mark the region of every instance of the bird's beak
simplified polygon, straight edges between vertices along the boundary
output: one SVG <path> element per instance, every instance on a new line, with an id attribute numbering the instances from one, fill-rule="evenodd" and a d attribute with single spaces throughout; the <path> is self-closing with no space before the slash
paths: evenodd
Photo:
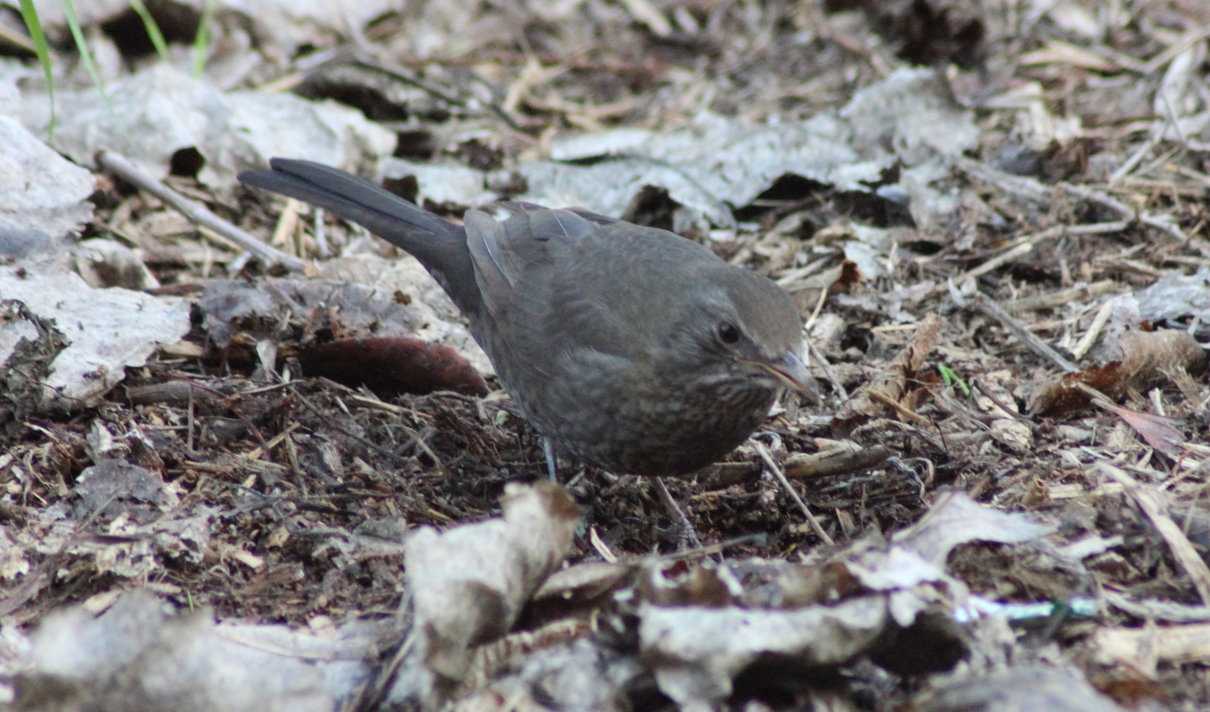
<path id="1" fill-rule="evenodd" d="M 796 352 L 790 351 L 772 361 L 757 363 L 760 367 L 769 372 L 787 387 L 800 393 L 815 393 L 814 381 L 813 381 L 802 358 Z"/>

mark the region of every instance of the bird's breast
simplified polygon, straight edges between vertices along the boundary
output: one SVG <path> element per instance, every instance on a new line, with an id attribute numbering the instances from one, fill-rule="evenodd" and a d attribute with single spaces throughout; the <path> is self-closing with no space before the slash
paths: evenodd
<path id="1" fill-rule="evenodd" d="M 573 456 L 612 472 L 648 475 L 685 474 L 717 461 L 744 441 L 763 422 L 777 394 L 774 390 L 744 377 L 708 381 L 689 373 L 660 379 L 630 370 L 615 356 L 588 359 L 573 373 L 562 372 L 524 389 L 509 386 L 515 399 L 538 430 Z"/>

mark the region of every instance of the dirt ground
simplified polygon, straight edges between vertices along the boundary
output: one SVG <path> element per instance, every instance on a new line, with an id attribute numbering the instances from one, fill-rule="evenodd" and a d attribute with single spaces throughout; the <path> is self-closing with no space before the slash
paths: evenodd
<path id="1" fill-rule="evenodd" d="M 421 10 L 393 13 L 365 28 L 364 39 L 415 81 L 401 98 L 389 88 L 399 79 L 363 66 L 309 69 L 294 55 L 245 79 L 249 87 L 287 76 L 298 93 L 353 105 L 397 134 L 399 157 L 495 170 L 544 152 L 561 135 L 628 127 L 660 131 L 686 125 L 700 109 L 753 123 L 798 121 L 844 105 L 857 92 L 907 65 L 928 66 L 978 128 L 977 146 L 949 165 L 960 200 L 946 218 L 924 226 L 893 200 L 787 175 L 735 212 L 742 225 L 731 240 L 689 231 L 725 258 L 770 276 L 793 292 L 807 321 L 821 401 L 787 401 L 758 435 L 719 466 L 666 484 L 701 543 L 737 560 L 811 561 L 877 532 L 887 537 L 916 523 L 943 493 L 956 489 L 994 509 L 1029 515 L 1054 526 L 1048 547 L 1089 546 L 1066 567 L 1030 547 L 964 542 L 942 563 L 976 595 L 1003 604 L 1050 604 L 1046 614 L 1014 623 L 1009 659 L 1072 664 L 1094 688 L 1125 708 L 1210 709 L 1210 509 L 1210 387 L 1204 369 L 1210 333 L 1210 130 L 1195 121 L 1210 116 L 1210 5 L 1200 2 L 610 2 L 586 0 L 556 21 L 533 7 L 470 3 L 456 18 Z M 9 623 L 29 631 L 52 610 L 140 586 L 186 610 L 212 606 L 217 617 L 305 627 L 317 620 L 394 615 L 407 588 L 402 550 L 347 549 L 351 534 L 443 528 L 496 516 L 506 483 L 546 477 L 540 444 L 490 377 L 486 397 L 469 389 L 416 394 L 368 390 L 338 367 L 329 379 L 311 377 L 303 362 L 309 346 L 347 332 L 341 313 L 301 310 L 271 325 L 237 321 L 220 347 L 197 306 L 187 339 L 134 369 L 95 406 L 52 415 L 0 397 L 0 521 L 15 532 L 33 527 L 55 506 L 67 512 L 73 536 L 57 552 L 26 551 L 27 573 L 1 581 L 0 607 Z M 559 474 L 583 515 L 569 562 L 693 550 L 691 535 L 651 479 L 565 464 Z M 160 285 L 150 293 L 199 300 L 209 279 L 222 273 L 254 287 L 288 276 L 220 247 L 205 261 L 189 250 L 197 230 L 165 219 L 163 203 L 115 179 L 100 188 L 86 237 L 128 226 L 164 240 L 140 253 Z M 138 521 L 143 503 L 118 493 L 90 508 L 75 482 L 103 451 L 158 474 L 176 495 L 179 511 L 204 512 L 210 539 L 202 552 L 152 548 L 143 562 L 104 559 L 114 516 Z M 862 660 L 845 667 L 833 684 L 853 709 L 926 709 L 918 696 L 945 673 L 889 673 Z M 187 174 L 166 181 L 254 234 L 269 240 L 283 204 L 245 190 L 216 196 Z M 1131 653 L 1105 654 L 1111 636 L 1172 628 L 1192 636 L 1174 649 L 1152 638 Z M 632 208 L 631 220 L 671 227 L 675 205 L 667 191 L 654 190 Z M 887 231 L 867 273 L 845 249 L 856 224 Z M 791 709 L 803 698 L 768 696 L 741 685 L 730 703 L 735 709 Z M 326 234 L 337 253 L 360 238 L 348 225 L 328 219 Z M 277 243 L 298 257 L 323 262 L 310 237 Z M 844 442 L 858 451 L 833 467 L 809 459 Z M 416 47 L 418 32 L 451 38 L 444 52 L 425 54 Z M 266 369 L 258 345 L 270 333 L 276 347 L 276 370 Z M 1145 318 L 1129 321 L 1119 298 L 1133 298 Z M 345 41 L 319 36 L 317 47 L 346 47 Z M 672 707 L 656 695 L 636 707 Z M 455 219 L 459 205 L 429 204 Z"/>

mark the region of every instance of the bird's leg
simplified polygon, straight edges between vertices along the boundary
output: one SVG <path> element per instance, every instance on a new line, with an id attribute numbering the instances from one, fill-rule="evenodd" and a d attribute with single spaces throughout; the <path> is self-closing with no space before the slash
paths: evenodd
<path id="1" fill-rule="evenodd" d="M 557 482 L 557 469 L 555 453 L 552 441 L 546 437 L 542 437 L 542 446 L 547 468 L 548 478 L 553 482 Z"/>

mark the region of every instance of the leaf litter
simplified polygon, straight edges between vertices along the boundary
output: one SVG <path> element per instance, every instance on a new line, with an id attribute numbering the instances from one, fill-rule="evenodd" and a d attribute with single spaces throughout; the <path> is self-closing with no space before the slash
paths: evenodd
<path id="1" fill-rule="evenodd" d="M 21 708 L 266 709 L 492 708 L 689 709 L 1201 709 L 1207 705 L 1207 476 L 1206 185 L 1205 10 L 1188 4 L 1111 10 L 1071 0 L 1019 17 L 941 2 L 708 5 L 592 1 L 536 10 L 418 4 L 403 11 L 368 7 L 346 26 L 277 9 L 219 11 L 205 77 L 195 80 L 134 49 L 116 2 L 92 35 L 114 50 L 112 112 L 83 83 L 62 92 L 64 124 L 50 144 L 88 168 L 31 174 L 48 200 L 5 203 L 0 292 L 0 698 Z M 449 216 L 496 197 L 574 204 L 689 233 L 732 261 L 769 274 L 795 296 L 807 322 L 823 403 L 785 403 L 751 444 L 690 480 L 668 482 L 680 521 L 650 480 L 595 471 L 564 473 L 564 485 L 514 483 L 543 478 L 540 448 L 497 387 L 459 319 L 423 270 L 362 233 L 298 208 L 232 191 L 231 175 L 273 154 L 302 155 L 359 170 Z M 255 254 L 218 224 L 200 228 L 95 153 L 124 152 L 156 180 L 265 238 Z M 45 105 L 36 79 L 23 79 L 5 112 L 26 126 L 6 133 L 46 158 Z M 389 379 L 365 379 L 362 355 L 404 365 Z M 201 6 L 159 18 L 175 40 Z M 91 240 L 63 251 L 81 223 Z M 685 547 L 685 521 L 706 546 Z"/>

